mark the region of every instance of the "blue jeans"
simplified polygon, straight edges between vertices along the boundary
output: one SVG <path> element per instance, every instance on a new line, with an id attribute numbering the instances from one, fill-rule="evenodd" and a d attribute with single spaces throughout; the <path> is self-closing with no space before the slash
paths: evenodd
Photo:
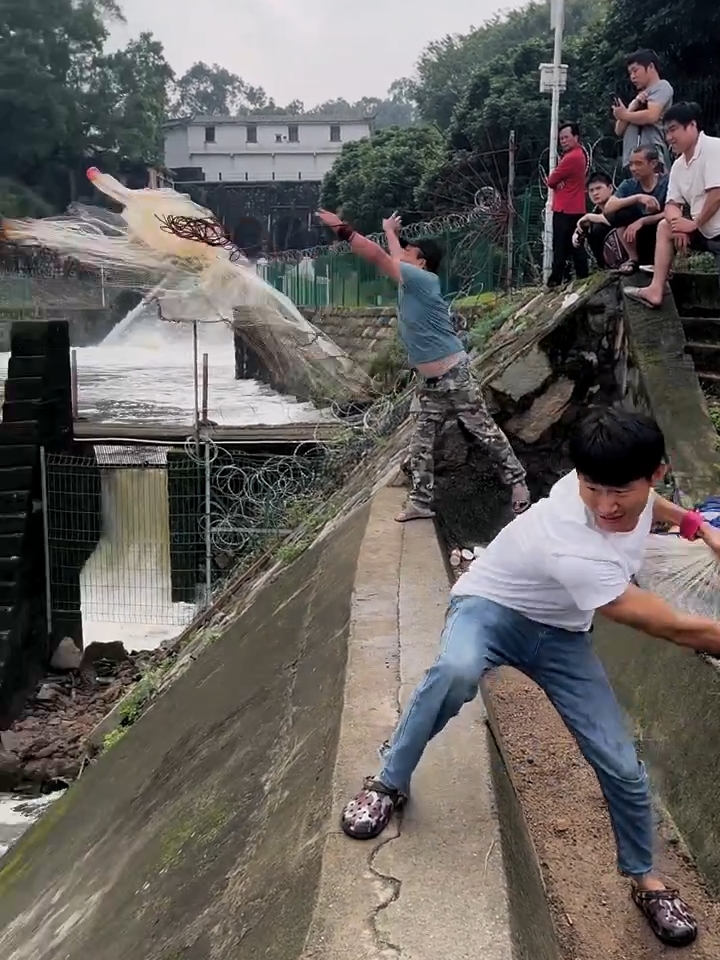
<path id="1" fill-rule="evenodd" d="M 598 777 L 608 807 L 617 845 L 619 870 L 625 875 L 640 878 L 653 871 L 653 818 L 646 771 L 624 726 L 622 713 L 603 668 L 592 647 L 589 635 L 545 626 L 484 598 L 452 597 L 446 619 L 439 656 L 416 689 L 392 737 L 379 780 L 387 786 L 407 793 L 412 775 L 429 741 L 478 694 L 480 678 L 492 668 L 507 665 L 522 671 L 545 691 Z"/>

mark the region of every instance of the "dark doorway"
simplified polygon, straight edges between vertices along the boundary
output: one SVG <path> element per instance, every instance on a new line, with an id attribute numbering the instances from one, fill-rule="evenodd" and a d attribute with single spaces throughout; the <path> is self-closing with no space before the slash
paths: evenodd
<path id="1" fill-rule="evenodd" d="M 261 255 L 263 244 L 263 231 L 261 223 L 256 218 L 248 217 L 244 217 L 239 220 L 233 232 L 233 242 L 250 260 Z"/>
<path id="2" fill-rule="evenodd" d="M 276 252 L 290 250 L 302 249 L 307 245 L 308 237 L 306 224 L 307 220 L 307 215 L 293 213 L 280 216 L 275 220 L 273 231 L 273 248 Z"/>

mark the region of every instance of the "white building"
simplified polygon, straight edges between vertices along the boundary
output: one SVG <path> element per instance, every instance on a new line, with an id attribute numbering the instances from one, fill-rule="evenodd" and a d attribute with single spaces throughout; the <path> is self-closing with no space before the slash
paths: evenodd
<path id="1" fill-rule="evenodd" d="M 197 117 L 169 121 L 165 126 L 165 163 L 168 168 L 179 173 L 178 181 L 193 179 L 192 170 L 201 171 L 206 182 L 283 181 L 321 181 L 340 153 L 344 143 L 370 136 L 373 130 L 373 118 L 297 117 L 279 115 L 274 116 L 224 117 Z"/>

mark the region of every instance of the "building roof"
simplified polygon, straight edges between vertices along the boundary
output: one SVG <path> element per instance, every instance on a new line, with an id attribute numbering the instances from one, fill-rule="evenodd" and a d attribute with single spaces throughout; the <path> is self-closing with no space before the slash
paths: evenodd
<path id="1" fill-rule="evenodd" d="M 193 125 L 252 124 L 280 124 L 284 125 L 303 124 L 331 124 L 370 123 L 375 119 L 375 115 L 360 116 L 344 115 L 337 116 L 328 114 L 308 115 L 289 115 L 283 114 L 259 115 L 252 114 L 233 116 L 205 116 L 197 115 L 185 118 L 174 118 L 167 121 L 163 126 L 170 127 L 177 127 Z"/>

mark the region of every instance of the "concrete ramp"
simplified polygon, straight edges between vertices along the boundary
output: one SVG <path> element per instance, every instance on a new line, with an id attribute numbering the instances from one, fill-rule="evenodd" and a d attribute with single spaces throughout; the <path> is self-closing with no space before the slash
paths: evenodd
<path id="1" fill-rule="evenodd" d="M 0 956 L 5 960 L 239 960 L 243 958 L 294 958 L 301 955 L 316 899 L 343 703 L 348 630 L 358 553 L 365 531 L 369 507 L 361 508 L 260 592 L 252 604 L 130 730 L 9 853 L 0 866 Z"/>
<path id="2" fill-rule="evenodd" d="M 0 865 L 0 957 L 5 960 L 428 960 L 484 956 L 485 960 L 538 960 L 538 950 L 514 953 L 501 837 L 494 801 L 482 703 L 477 701 L 428 750 L 414 780 L 415 796 L 406 814 L 375 842 L 356 843 L 339 831 L 340 807 L 377 766 L 377 746 L 389 735 L 416 682 L 435 657 L 448 594 L 447 578 L 433 523 L 395 524 L 406 491 L 388 486 L 326 533 L 311 549 L 258 591 L 250 604 L 131 728 L 10 852 Z"/>

